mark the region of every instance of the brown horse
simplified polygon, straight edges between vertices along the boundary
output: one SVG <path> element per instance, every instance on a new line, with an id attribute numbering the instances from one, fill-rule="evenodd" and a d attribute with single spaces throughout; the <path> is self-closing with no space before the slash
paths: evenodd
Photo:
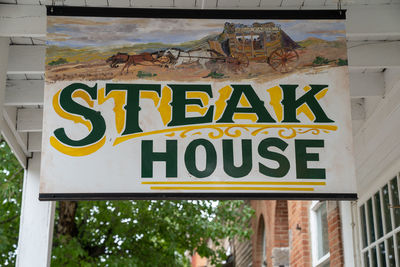
<path id="1" fill-rule="evenodd" d="M 117 68 L 119 63 L 126 63 L 128 59 L 129 55 L 126 53 L 122 53 L 118 52 L 118 53 L 110 57 L 105 61 L 108 63 L 110 63 L 110 67 L 113 68 Z"/>
<path id="2" fill-rule="evenodd" d="M 128 55 L 128 59 L 127 59 L 126 63 L 122 69 L 121 72 L 122 73 L 126 67 L 126 73 L 128 73 L 129 68 L 132 64 L 133 65 L 139 64 L 146 61 L 151 62 L 153 63 L 157 61 L 156 53 L 151 53 L 146 52 L 136 55 Z"/>
<path id="3" fill-rule="evenodd" d="M 119 63 L 125 63 L 124 67 L 122 68 L 121 73 L 122 73 L 125 68 L 127 73 L 130 66 L 133 65 L 139 64 L 145 61 L 154 63 L 158 62 L 158 58 L 162 55 L 162 51 L 156 51 L 158 52 L 150 53 L 146 52 L 136 55 L 130 55 L 126 53 L 122 53 L 118 52 L 118 53 L 110 57 L 105 62 L 110 63 L 110 67 L 115 68 L 117 68 Z"/>

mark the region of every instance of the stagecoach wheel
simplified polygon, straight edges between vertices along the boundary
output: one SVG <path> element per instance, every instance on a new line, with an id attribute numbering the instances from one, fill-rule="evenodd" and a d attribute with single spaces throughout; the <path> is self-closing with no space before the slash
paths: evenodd
<path id="1" fill-rule="evenodd" d="M 236 58 L 241 68 L 242 67 L 247 68 L 249 65 L 249 60 L 247 56 L 243 53 L 237 53 L 232 56 L 235 58 Z"/>
<path id="2" fill-rule="evenodd" d="M 279 48 L 273 51 L 268 59 L 268 63 L 273 69 L 282 73 L 287 73 L 293 71 L 297 66 L 299 62 L 299 56 L 297 52 L 293 49 L 289 48 Z"/>

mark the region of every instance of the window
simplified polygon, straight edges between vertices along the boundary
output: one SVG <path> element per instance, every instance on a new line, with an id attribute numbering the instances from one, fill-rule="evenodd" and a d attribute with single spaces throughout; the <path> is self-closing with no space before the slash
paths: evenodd
<path id="1" fill-rule="evenodd" d="M 399 188 L 399 177 L 396 176 L 383 186 L 366 201 L 364 203 L 360 203 L 359 207 L 361 255 L 362 266 L 367 267 L 372 266 L 384 267 L 388 266 L 393 267 L 400 265 L 400 211 Z"/>
<path id="2" fill-rule="evenodd" d="M 260 258 L 261 266 L 263 267 L 267 266 L 266 250 L 266 231 L 263 216 L 260 216 L 258 230 L 258 253 Z"/>
<path id="3" fill-rule="evenodd" d="M 326 202 L 313 201 L 310 208 L 310 224 L 312 243 L 312 258 L 314 267 L 330 267 L 329 239 L 328 234 L 328 230 L 327 209 Z"/>

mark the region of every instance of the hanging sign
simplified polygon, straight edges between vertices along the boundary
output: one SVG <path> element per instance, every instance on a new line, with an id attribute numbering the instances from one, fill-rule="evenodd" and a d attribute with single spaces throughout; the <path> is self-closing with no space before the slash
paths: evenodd
<path id="1" fill-rule="evenodd" d="M 141 198 L 276 198 L 304 199 L 329 198 L 355 199 L 356 195 L 352 140 L 348 72 L 344 20 L 233 19 L 125 18 L 49 16 L 47 50 L 40 194 L 40 199 Z"/>

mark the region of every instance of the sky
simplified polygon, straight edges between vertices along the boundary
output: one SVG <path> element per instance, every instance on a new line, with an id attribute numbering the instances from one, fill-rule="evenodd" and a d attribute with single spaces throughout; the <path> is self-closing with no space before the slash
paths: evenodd
<path id="1" fill-rule="evenodd" d="M 156 19 L 134 18 L 111 18 L 67 17 L 48 17 L 48 32 L 47 41 L 49 45 L 74 47 L 97 46 L 118 46 L 130 44 L 157 42 L 161 42 L 167 44 L 177 44 L 188 41 L 198 40 L 208 35 L 222 33 L 225 22 L 240 23 L 247 25 L 251 25 L 255 22 L 263 23 L 268 22 L 273 22 L 280 25 L 283 30 L 295 41 L 301 41 L 310 37 L 314 37 L 331 41 L 336 39 L 345 37 L 345 30 L 344 21 L 333 21 L 321 20 L 317 21 L 303 20 L 232 20 L 225 19 L 223 20 L 207 19 Z"/>

